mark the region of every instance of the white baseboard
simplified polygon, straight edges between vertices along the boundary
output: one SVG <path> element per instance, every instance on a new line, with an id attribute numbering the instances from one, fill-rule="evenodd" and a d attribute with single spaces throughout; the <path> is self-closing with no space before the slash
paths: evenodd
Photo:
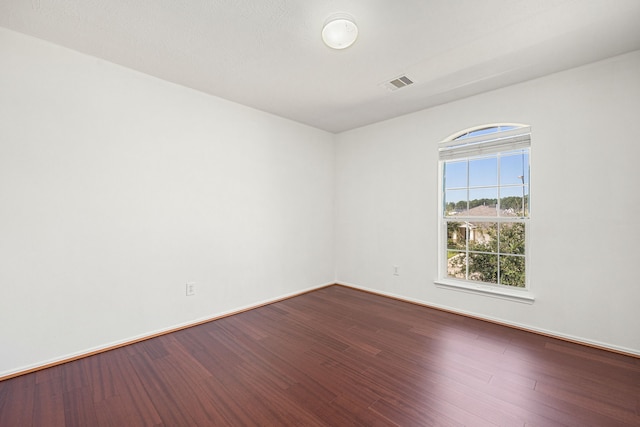
<path id="1" fill-rule="evenodd" d="M 640 357 L 640 350 L 628 348 L 572 335 L 536 327 L 529 325 L 463 310 L 456 308 L 420 300 L 392 293 L 380 291 L 375 289 L 346 282 L 336 281 L 336 284 L 365 291 L 383 296 L 438 309 L 503 325 L 563 340 L 624 354 L 636 357 Z"/>

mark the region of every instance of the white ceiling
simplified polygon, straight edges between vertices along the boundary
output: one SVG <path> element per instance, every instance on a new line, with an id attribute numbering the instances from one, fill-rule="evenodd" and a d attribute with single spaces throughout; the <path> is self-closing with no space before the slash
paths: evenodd
<path id="1" fill-rule="evenodd" d="M 630 51 L 640 49 L 640 0 L 256 0 L 0 0 L 0 25 L 188 87 L 332 132 L 339 132 Z M 349 48 L 338 52 L 324 46 L 319 35 L 325 18 L 336 12 L 349 12 L 359 25 L 359 39 Z M 405 73 L 415 84 L 393 92 L 383 88 L 382 84 Z"/>

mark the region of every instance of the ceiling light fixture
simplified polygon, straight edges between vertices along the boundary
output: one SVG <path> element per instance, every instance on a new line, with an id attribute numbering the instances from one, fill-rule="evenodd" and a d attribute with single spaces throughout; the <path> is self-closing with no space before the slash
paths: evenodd
<path id="1" fill-rule="evenodd" d="M 322 30 L 322 39 L 327 46 L 333 49 L 344 49 L 352 45 L 355 41 L 358 35 L 358 29 L 353 18 L 349 15 L 344 13 L 337 13 L 330 16 L 326 21 Z"/>

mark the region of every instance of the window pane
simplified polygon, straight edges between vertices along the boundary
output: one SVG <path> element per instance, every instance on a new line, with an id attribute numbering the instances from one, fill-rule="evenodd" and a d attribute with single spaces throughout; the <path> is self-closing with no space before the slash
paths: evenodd
<path id="1" fill-rule="evenodd" d="M 495 156 L 484 158 L 469 160 L 469 187 L 486 186 L 493 186 L 497 185 L 497 159 Z"/>
<path id="2" fill-rule="evenodd" d="M 452 188 L 466 188 L 468 183 L 467 180 L 467 164 L 466 160 L 464 161 L 450 162 L 446 162 L 444 168 L 444 181 L 445 189 Z"/>
<path id="3" fill-rule="evenodd" d="M 497 216 L 496 209 L 498 193 L 498 189 L 494 187 L 495 188 L 473 189 L 469 191 L 469 211 L 464 214 L 470 216 L 493 217 Z"/>
<path id="4" fill-rule="evenodd" d="M 521 256 L 500 256 L 500 280 L 501 284 L 518 287 L 525 287 L 525 258 Z"/>
<path id="5" fill-rule="evenodd" d="M 463 190 L 446 190 L 444 204 L 445 202 L 445 215 L 454 215 L 457 213 L 462 212 L 467 210 L 467 189 Z"/>
<path id="6" fill-rule="evenodd" d="M 447 277 L 451 278 L 462 279 L 466 279 L 466 266 L 467 258 L 463 252 L 448 251 L 447 268 Z"/>
<path id="7" fill-rule="evenodd" d="M 466 250 L 466 246 L 467 236 L 466 231 L 467 229 L 464 222 L 457 222 L 451 221 L 447 223 L 447 249 L 452 250 Z"/>
<path id="8" fill-rule="evenodd" d="M 454 139 L 456 140 L 468 138 L 495 133 L 511 130 L 520 127 L 518 126 L 494 126 L 473 130 Z"/>
<path id="9" fill-rule="evenodd" d="M 498 278 L 498 255 L 493 254 L 471 253 L 469 255 L 470 259 L 469 264 L 469 280 L 480 281 L 490 283 L 498 283 L 497 276 Z"/>
<path id="10" fill-rule="evenodd" d="M 522 223 L 502 223 L 500 226 L 500 235 L 499 240 L 501 253 L 510 254 L 525 254 L 525 225 Z"/>
<path id="11" fill-rule="evenodd" d="M 524 184 L 528 184 L 529 178 L 529 155 L 527 150 L 520 151 L 501 156 L 500 161 L 500 185 Z"/>
<path id="12" fill-rule="evenodd" d="M 526 216 L 526 204 L 527 202 L 526 191 L 529 190 L 521 185 L 517 186 L 509 187 L 500 187 L 500 212 L 501 216 Z M 523 215 L 523 210 L 524 208 L 525 215 Z"/>
<path id="13" fill-rule="evenodd" d="M 483 222 L 481 223 L 467 223 L 466 226 L 468 230 L 469 250 L 487 252 L 497 252 L 498 247 L 497 234 L 497 223 L 493 222 Z"/>

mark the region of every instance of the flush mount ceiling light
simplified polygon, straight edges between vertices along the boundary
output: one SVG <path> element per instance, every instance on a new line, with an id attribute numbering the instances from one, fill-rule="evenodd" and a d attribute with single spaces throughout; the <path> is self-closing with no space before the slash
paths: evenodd
<path id="1" fill-rule="evenodd" d="M 352 45 L 355 41 L 358 35 L 358 29 L 353 18 L 349 15 L 344 13 L 338 13 L 330 16 L 325 23 L 322 32 L 322 39 L 327 46 L 334 49 L 343 49 Z"/>

